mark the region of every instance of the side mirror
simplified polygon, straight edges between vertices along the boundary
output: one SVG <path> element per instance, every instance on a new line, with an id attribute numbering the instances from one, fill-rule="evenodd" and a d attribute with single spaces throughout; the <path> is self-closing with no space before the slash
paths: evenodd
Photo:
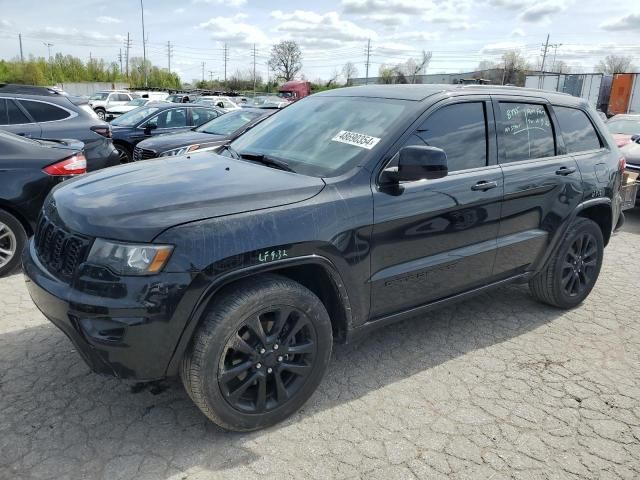
<path id="1" fill-rule="evenodd" d="M 152 130 L 154 130 L 158 128 L 158 125 L 154 123 L 147 123 L 144 130 L 145 135 L 150 135 Z"/>
<path id="2" fill-rule="evenodd" d="M 448 173 L 447 157 L 445 151 L 439 148 L 430 146 L 408 146 L 402 148 L 399 152 L 398 166 L 385 169 L 382 178 L 384 183 L 394 183 L 414 181 L 425 179 L 437 179 L 445 177 Z"/>

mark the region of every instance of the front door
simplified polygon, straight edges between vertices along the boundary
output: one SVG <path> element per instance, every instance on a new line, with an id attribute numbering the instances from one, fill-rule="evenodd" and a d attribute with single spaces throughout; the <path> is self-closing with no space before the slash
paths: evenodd
<path id="1" fill-rule="evenodd" d="M 399 312 L 482 285 L 491 275 L 494 263 L 503 187 L 502 172 L 495 159 L 495 135 L 491 102 L 484 96 L 469 96 L 441 102 L 427 111 L 416 130 L 398 148 L 409 144 L 428 145 L 442 148 L 448 156 L 449 175 L 441 179 L 407 182 L 393 188 L 373 187 L 374 209 L 371 292 L 371 317 L 375 318 Z"/>
<path id="2" fill-rule="evenodd" d="M 558 228 L 563 224 L 582 200 L 583 194 L 581 175 L 574 157 L 567 153 L 556 121 L 550 106 L 544 99 L 497 97 L 493 99 L 497 122 L 499 159 L 504 174 L 505 188 L 498 240 L 498 249 L 495 266 L 494 277 L 509 277 L 532 269 L 535 261 L 541 258 Z"/>

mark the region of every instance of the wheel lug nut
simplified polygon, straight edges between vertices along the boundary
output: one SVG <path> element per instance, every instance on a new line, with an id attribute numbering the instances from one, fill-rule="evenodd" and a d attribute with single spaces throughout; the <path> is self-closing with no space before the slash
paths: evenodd
<path id="1" fill-rule="evenodd" d="M 259 352 L 261 353 L 259 354 L 263 354 L 267 351 L 263 348 L 261 348 Z"/>
<path id="2" fill-rule="evenodd" d="M 272 368 L 268 368 L 267 371 L 267 373 L 270 373 L 268 374 L 272 373 L 273 369 L 272 371 Z"/>
<path id="3" fill-rule="evenodd" d="M 279 349 L 279 345 L 277 344 L 276 343 L 273 347 L 273 350 L 277 350 Z"/>
<path id="4" fill-rule="evenodd" d="M 257 363 L 256 366 L 257 369 L 260 369 L 262 367 L 261 363 Z"/>
<path id="5" fill-rule="evenodd" d="M 283 361 L 283 357 L 282 356 L 278 356 L 278 359 L 277 357 L 278 362 L 282 362 Z"/>

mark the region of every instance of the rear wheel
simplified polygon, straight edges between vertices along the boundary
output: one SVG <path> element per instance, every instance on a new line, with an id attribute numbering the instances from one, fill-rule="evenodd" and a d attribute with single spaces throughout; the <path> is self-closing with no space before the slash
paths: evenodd
<path id="1" fill-rule="evenodd" d="M 20 263 L 20 257 L 26 243 L 27 235 L 20 221 L 5 211 L 0 210 L 0 277 L 13 272 Z"/>
<path id="2" fill-rule="evenodd" d="M 565 238 L 545 269 L 530 281 L 530 288 L 534 297 L 543 302 L 561 308 L 573 308 L 582 302 L 589 294 L 597 281 L 603 260 L 604 244 L 602 233 L 599 226 L 590 219 L 582 218 L 577 218 L 570 227 Z"/>
<path id="3" fill-rule="evenodd" d="M 273 274 L 255 278 L 223 296 L 211 307 L 195 336 L 192 347 L 183 360 L 181 374 L 185 388 L 195 403 L 210 420 L 228 430 L 247 431 L 266 427 L 285 419 L 301 407 L 317 388 L 328 365 L 332 346 L 331 324 L 325 308 L 316 295 L 296 282 Z"/>
<path id="4" fill-rule="evenodd" d="M 120 144 L 114 144 L 119 156 L 119 160 L 120 164 L 124 164 L 132 162 L 133 158 L 132 152 L 130 148 L 124 145 Z"/>

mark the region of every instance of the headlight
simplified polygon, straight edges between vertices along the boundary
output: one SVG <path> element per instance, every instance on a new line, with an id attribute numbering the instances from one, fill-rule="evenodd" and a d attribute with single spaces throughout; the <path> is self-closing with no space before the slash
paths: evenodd
<path id="1" fill-rule="evenodd" d="M 175 156 L 184 155 L 192 151 L 199 149 L 199 145 L 198 144 L 194 144 L 192 145 L 191 145 L 174 149 L 163 152 L 159 155 L 160 157 L 171 156 Z"/>
<path id="2" fill-rule="evenodd" d="M 97 264 L 107 267 L 117 274 L 126 275 L 151 275 L 160 272 L 167 262 L 172 252 L 174 247 L 170 245 L 140 244 L 128 244 L 99 239 L 98 237 L 94 242 L 88 257 L 88 261 Z"/>

